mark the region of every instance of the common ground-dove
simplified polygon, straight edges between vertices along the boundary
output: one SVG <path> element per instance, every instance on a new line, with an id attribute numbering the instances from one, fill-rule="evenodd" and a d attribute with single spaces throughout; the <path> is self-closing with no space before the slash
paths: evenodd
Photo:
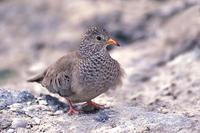
<path id="1" fill-rule="evenodd" d="M 120 67 L 119 63 L 111 57 L 107 49 L 107 45 L 111 45 L 120 46 L 115 40 L 111 39 L 109 34 L 105 29 L 98 27 L 93 27 L 88 29 L 88 30 L 83 37 L 79 48 L 77 51 L 71 52 L 61 58 L 53 64 L 48 67 L 45 71 L 38 75 L 28 80 L 30 82 L 36 82 L 40 83 L 44 87 L 46 87 L 49 91 L 53 93 L 57 93 L 66 99 L 68 103 L 69 107 L 68 114 L 78 113 L 79 111 L 74 109 L 72 103 L 86 102 L 86 105 L 91 106 L 97 108 L 101 108 L 102 106 L 98 104 L 91 101 L 94 98 L 105 92 L 109 89 L 114 88 L 121 84 L 121 80 L 123 73 L 122 69 Z"/>

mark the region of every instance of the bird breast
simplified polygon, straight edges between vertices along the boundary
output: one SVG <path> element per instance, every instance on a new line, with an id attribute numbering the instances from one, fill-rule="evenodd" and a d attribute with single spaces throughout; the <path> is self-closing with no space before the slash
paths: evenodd
<path id="1" fill-rule="evenodd" d="M 80 71 L 80 84 L 85 87 L 83 88 L 92 89 L 108 89 L 115 85 L 117 80 L 118 80 L 120 68 L 119 69 L 119 64 L 113 59 L 110 57 L 96 56 L 85 60 L 81 61 L 79 69 Z"/>

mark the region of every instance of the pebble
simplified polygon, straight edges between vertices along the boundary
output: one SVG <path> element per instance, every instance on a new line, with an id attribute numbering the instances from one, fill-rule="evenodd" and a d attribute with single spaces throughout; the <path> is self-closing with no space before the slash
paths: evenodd
<path id="1" fill-rule="evenodd" d="M 64 110 L 66 108 L 66 104 L 60 101 L 59 100 L 58 98 L 50 96 L 51 95 L 43 95 L 42 98 L 42 100 L 39 100 L 39 103 L 44 100 L 45 102 L 44 101 L 45 105 L 47 102 L 47 104 L 52 111 L 55 112 L 58 110 Z"/>
<path id="2" fill-rule="evenodd" d="M 27 121 L 19 118 L 15 118 L 12 123 L 12 126 L 10 127 L 15 128 L 26 128 L 28 125 Z"/>
<path id="3" fill-rule="evenodd" d="M 10 105 L 14 102 L 12 93 L 7 90 L 1 89 L 0 90 L 0 110 L 7 108 L 6 107 Z"/>
<path id="4" fill-rule="evenodd" d="M 8 128 L 7 133 L 14 133 L 16 131 L 13 129 L 9 129 Z"/>
<path id="5" fill-rule="evenodd" d="M 104 112 L 100 112 L 95 119 L 96 121 L 104 123 L 105 122 L 109 119 L 109 116 Z"/>
<path id="6" fill-rule="evenodd" d="M 34 99 L 34 96 L 30 93 L 27 91 L 21 91 L 23 92 L 19 92 L 16 98 L 16 101 L 19 103 L 31 101 Z"/>
<path id="7" fill-rule="evenodd" d="M 15 103 L 21 103 L 29 101 L 32 101 L 34 98 L 34 96 L 30 93 L 26 91 L 17 92 L 15 91 L 0 89 L 0 110 L 7 108 L 7 106 L 8 106 Z"/>
<path id="8" fill-rule="evenodd" d="M 3 118 L 0 117 L 0 131 L 3 129 L 5 129 L 11 126 L 11 121 L 7 119 Z"/>
<path id="9" fill-rule="evenodd" d="M 17 111 L 23 108 L 23 105 L 19 103 L 15 103 L 15 104 L 10 105 L 10 110 L 13 111 Z"/>
<path id="10" fill-rule="evenodd" d="M 47 101 L 45 100 L 39 100 L 39 104 L 42 105 L 48 105 Z"/>
<path id="11" fill-rule="evenodd" d="M 32 101 L 28 101 L 27 104 L 29 107 L 32 103 Z"/>
<path id="12" fill-rule="evenodd" d="M 33 119 L 35 123 L 39 125 L 41 123 L 41 119 L 37 118 L 39 117 L 34 117 Z"/>
<path id="13" fill-rule="evenodd" d="M 53 113 L 56 115 L 60 115 L 64 113 L 64 111 L 62 110 L 57 110 L 57 111 Z"/>

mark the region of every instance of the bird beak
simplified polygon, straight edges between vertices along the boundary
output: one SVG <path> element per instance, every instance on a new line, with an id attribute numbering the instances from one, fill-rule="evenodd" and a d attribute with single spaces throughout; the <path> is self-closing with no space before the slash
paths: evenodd
<path id="1" fill-rule="evenodd" d="M 108 45 L 120 46 L 116 41 L 111 38 L 109 38 L 106 42 L 107 46 Z"/>

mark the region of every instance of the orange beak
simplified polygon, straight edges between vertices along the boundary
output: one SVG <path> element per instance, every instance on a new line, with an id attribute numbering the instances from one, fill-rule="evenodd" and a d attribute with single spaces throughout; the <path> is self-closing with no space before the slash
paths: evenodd
<path id="1" fill-rule="evenodd" d="M 108 45 L 120 46 L 116 41 L 111 38 L 109 38 L 106 42 L 107 46 Z"/>

